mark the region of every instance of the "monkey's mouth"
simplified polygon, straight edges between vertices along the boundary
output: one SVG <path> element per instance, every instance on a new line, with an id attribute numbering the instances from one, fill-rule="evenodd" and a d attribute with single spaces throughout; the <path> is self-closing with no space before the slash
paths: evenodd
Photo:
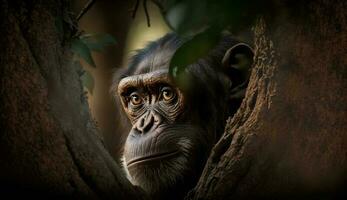
<path id="1" fill-rule="evenodd" d="M 127 162 L 127 165 L 128 167 L 136 165 L 141 163 L 153 161 L 158 160 L 164 159 L 172 157 L 175 157 L 180 152 L 177 150 L 173 151 L 165 152 L 161 153 L 157 153 L 146 156 L 138 157 Z"/>

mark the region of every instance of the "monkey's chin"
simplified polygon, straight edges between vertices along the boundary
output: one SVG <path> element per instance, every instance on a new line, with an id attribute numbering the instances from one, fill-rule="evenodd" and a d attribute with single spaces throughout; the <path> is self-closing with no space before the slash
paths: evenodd
<path id="1" fill-rule="evenodd" d="M 192 170 L 194 169 L 189 169 L 189 161 L 186 157 L 181 154 L 175 154 L 175 156 L 164 157 L 166 159 L 155 160 L 148 162 L 142 162 L 131 165 L 128 169 L 130 176 L 130 181 L 135 185 L 139 186 L 152 196 L 161 196 L 166 193 L 168 194 L 179 191 L 183 188 L 188 187 L 185 185 L 191 181 L 186 180 L 192 178 Z"/>

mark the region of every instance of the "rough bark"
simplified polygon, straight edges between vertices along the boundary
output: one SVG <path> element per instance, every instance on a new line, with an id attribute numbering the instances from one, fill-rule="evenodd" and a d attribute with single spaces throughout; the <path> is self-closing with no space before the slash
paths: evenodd
<path id="1" fill-rule="evenodd" d="M 287 7 L 279 12 L 285 15 L 271 17 L 263 16 L 256 24 L 254 28 L 255 44 L 255 62 L 254 67 L 246 96 L 238 112 L 233 118 L 228 120 L 226 130 L 222 138 L 214 148 L 198 184 L 187 199 L 246 199 L 254 197 L 297 198 L 319 197 L 320 199 L 341 197 L 344 193 L 347 177 L 347 104 L 347 3 L 343 1 L 318 0 L 301 2 L 292 9 Z"/>
<path id="2" fill-rule="evenodd" d="M 71 28 L 67 23 L 69 19 L 68 1 L 60 1 L 43 0 L 39 1 L 2 1 L 0 8 L 0 64 L 1 68 L 0 73 L 0 127 L 1 131 L 0 142 L 0 169 L 1 193 L 15 196 L 49 196 L 115 199 L 140 199 L 145 197 L 141 191 L 129 183 L 117 165 L 106 151 L 100 139 L 97 134 L 90 116 L 87 104 L 79 78 L 80 66 L 73 62 L 68 40 L 71 36 Z M 59 32 L 56 25 L 58 20 L 65 20 L 64 31 Z"/>

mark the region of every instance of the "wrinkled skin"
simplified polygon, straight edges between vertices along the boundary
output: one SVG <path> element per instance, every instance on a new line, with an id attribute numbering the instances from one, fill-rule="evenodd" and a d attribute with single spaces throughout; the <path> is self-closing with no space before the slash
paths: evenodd
<path id="1" fill-rule="evenodd" d="M 227 117 L 233 115 L 241 103 L 247 85 L 253 52 L 249 46 L 231 39 L 229 36 L 225 36 L 218 46 L 210 52 L 208 56 L 187 67 L 185 73 L 186 87 L 179 87 L 168 75 L 169 62 L 175 52 L 183 42 L 179 37 L 171 33 L 152 43 L 132 58 L 130 65 L 122 75 L 120 80 L 116 80 L 113 88 L 117 88 L 118 96 L 126 114 L 132 125 L 124 149 L 124 158 L 125 166 L 129 173 L 131 182 L 147 191 L 155 199 L 180 199 L 192 188 L 197 181 L 212 147 L 223 131 Z M 241 66 L 240 62 L 246 64 L 246 66 Z"/>

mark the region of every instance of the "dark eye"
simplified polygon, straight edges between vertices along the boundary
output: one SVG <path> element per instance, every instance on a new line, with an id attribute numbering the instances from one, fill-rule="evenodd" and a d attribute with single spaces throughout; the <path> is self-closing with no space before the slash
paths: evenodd
<path id="1" fill-rule="evenodd" d="M 165 101 L 169 101 L 173 99 L 175 96 L 175 94 L 173 90 L 169 87 L 164 87 L 162 90 L 162 96 Z"/>
<path id="2" fill-rule="evenodd" d="M 130 103 L 133 105 L 138 105 L 142 103 L 142 98 L 135 92 L 131 94 L 130 97 Z"/>

